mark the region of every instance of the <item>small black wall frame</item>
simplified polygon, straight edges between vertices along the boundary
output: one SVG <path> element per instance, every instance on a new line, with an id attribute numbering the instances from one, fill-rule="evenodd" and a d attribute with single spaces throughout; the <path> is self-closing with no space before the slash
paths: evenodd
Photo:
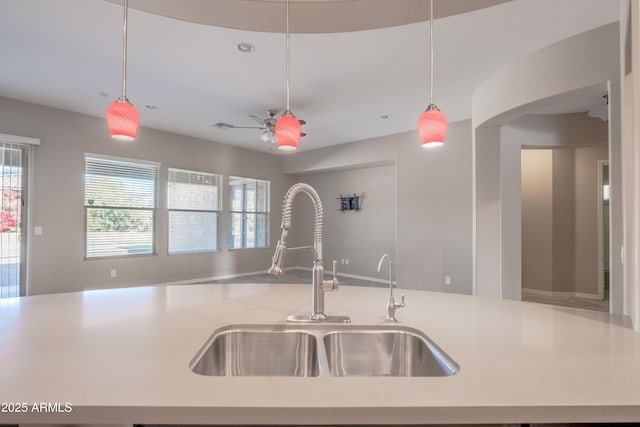
<path id="1" fill-rule="evenodd" d="M 339 201 L 339 209 L 341 212 L 350 211 L 356 211 L 356 212 L 361 210 L 360 205 L 360 197 L 354 193 L 353 196 L 343 196 L 342 194 L 337 198 Z"/>

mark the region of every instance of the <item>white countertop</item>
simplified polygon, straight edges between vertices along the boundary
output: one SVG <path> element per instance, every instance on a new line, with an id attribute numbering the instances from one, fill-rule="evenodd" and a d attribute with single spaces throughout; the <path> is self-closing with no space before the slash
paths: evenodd
<path id="1" fill-rule="evenodd" d="M 402 324 L 422 330 L 462 367 L 459 373 L 451 377 L 405 378 L 324 377 L 318 378 L 260 377 L 210 377 L 192 374 L 188 364 L 215 330 L 229 324 L 284 323 L 287 314 L 308 313 L 311 289 L 308 285 L 233 284 L 147 287 L 48 295 L 0 300 L 0 406 L 0 424 L 39 422 L 74 423 L 238 424 L 385 424 L 640 421 L 640 333 L 634 332 L 623 319 L 603 313 L 537 304 L 450 294 L 404 290 L 407 306 L 396 313 Z M 355 325 L 383 324 L 388 290 L 379 288 L 342 287 L 339 292 L 326 293 L 326 313 L 350 315 Z M 42 412 L 33 410 L 33 403 L 55 404 Z M 26 404 L 27 412 L 16 412 L 16 404 Z"/>

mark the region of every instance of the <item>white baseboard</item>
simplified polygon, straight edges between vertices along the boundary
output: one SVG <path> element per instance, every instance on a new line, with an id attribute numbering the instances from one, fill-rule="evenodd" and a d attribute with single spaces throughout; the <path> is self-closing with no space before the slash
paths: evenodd
<path id="1" fill-rule="evenodd" d="M 241 273 L 214 276 L 170 282 L 160 283 L 156 284 L 162 286 L 183 285 L 204 283 L 214 281 L 262 274 L 266 274 L 266 269 L 264 270 Z M 388 284 L 388 280 L 372 277 L 338 272 L 338 276 L 386 284 Z M 308 267 L 296 266 L 291 267 L 287 267 L 283 270 L 288 271 L 299 270 L 312 272 L 312 269 Z M 395 280 L 393 283 L 396 284 Z"/>
<path id="2" fill-rule="evenodd" d="M 368 281 L 385 284 L 389 284 L 387 279 L 382 279 L 374 277 L 337 272 L 338 277 L 344 277 Z M 284 270 L 295 270 L 312 271 L 312 268 L 299 266 L 287 268 Z M 332 270 L 325 270 L 325 273 L 330 273 Z M 397 285 L 397 281 L 393 281 L 393 285 Z"/>
<path id="3" fill-rule="evenodd" d="M 182 285 L 203 283 L 211 281 L 223 280 L 228 279 L 253 275 L 262 274 L 266 274 L 266 269 L 258 271 L 233 274 L 229 274 L 192 279 L 185 280 L 172 282 L 161 283 L 157 284 L 163 286 L 178 285 Z"/>
<path id="4" fill-rule="evenodd" d="M 542 290 L 526 288 L 522 288 L 522 293 L 527 293 L 532 295 L 536 295 L 550 297 L 564 298 L 571 297 L 575 297 L 587 299 L 602 300 L 604 297 L 597 294 L 593 294 L 578 292 L 563 292 Z"/>

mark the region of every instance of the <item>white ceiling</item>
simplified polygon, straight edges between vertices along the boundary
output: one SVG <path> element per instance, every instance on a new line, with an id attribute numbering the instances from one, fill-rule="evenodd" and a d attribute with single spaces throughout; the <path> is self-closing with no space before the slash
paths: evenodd
<path id="1" fill-rule="evenodd" d="M 246 31 L 196 24 L 130 9 L 127 96 L 140 112 L 143 126 L 263 151 L 273 150 L 271 145 L 260 140 L 260 130 L 226 130 L 211 126 L 219 121 L 242 126 L 254 126 L 249 114 L 265 115 L 268 108 L 284 108 L 284 34 Z M 421 22 L 387 28 L 339 33 L 293 34 L 291 43 L 292 111 L 308 123 L 302 128 L 308 135 L 301 140 L 301 151 L 413 130 L 419 116 L 428 104 L 428 23 Z M 122 7 L 102 0 L 0 0 L 0 95 L 104 118 L 106 107 L 120 95 L 122 49 Z M 470 118 L 472 93 L 479 84 L 507 63 L 560 40 L 618 20 L 619 2 L 611 0 L 514 0 L 488 8 L 438 19 L 434 26 L 436 103 L 452 122 Z M 253 54 L 242 54 L 234 48 L 240 42 L 251 42 L 256 48 Z M 573 112 L 588 110 L 594 105 L 572 105 Z M 156 105 L 157 109 L 145 109 L 145 104 Z M 392 115 L 385 121 L 380 115 Z"/>
<path id="2" fill-rule="evenodd" d="M 290 27 L 292 32 L 301 33 L 324 33 L 354 31 L 381 28 L 426 21 L 429 16 L 429 0 L 290 0 Z M 130 7 L 141 11 L 191 22 L 222 27 L 264 32 L 285 32 L 285 0 L 136 0 L 129 3 Z M 484 8 L 512 0 L 434 0 L 434 17 L 440 18 Z M 125 0 L 104 0 L 123 6 Z"/>

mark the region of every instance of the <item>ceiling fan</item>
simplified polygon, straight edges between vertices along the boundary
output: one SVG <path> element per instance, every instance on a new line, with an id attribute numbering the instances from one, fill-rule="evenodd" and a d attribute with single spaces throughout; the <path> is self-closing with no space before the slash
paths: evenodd
<path id="1" fill-rule="evenodd" d="M 270 109 L 266 111 L 268 116 L 263 118 L 256 115 L 249 115 L 252 119 L 259 123 L 262 126 L 238 126 L 222 122 L 217 122 L 214 126 L 221 129 L 255 129 L 264 130 L 260 138 L 265 142 L 276 143 L 274 129 L 275 131 L 276 116 L 279 110 L 275 109 Z M 299 120 L 300 124 L 303 125 L 307 122 L 303 120 Z M 300 136 L 303 137 L 307 134 L 302 132 Z"/>

